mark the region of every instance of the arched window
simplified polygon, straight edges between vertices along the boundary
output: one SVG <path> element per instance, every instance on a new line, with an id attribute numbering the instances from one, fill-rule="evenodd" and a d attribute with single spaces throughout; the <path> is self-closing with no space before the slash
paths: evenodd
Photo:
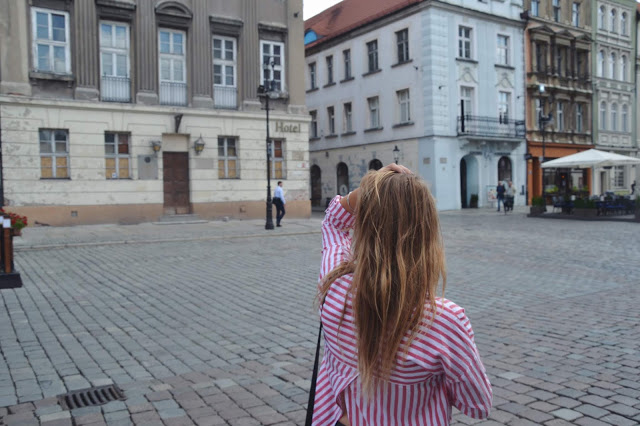
<path id="1" fill-rule="evenodd" d="M 597 70 L 597 74 L 599 77 L 603 77 L 604 75 L 605 61 L 605 55 L 604 50 L 600 50 L 598 54 Z"/>
<path id="2" fill-rule="evenodd" d="M 609 71 L 609 76 L 612 80 L 617 78 L 617 61 L 615 52 L 610 54 Z"/>
<path id="3" fill-rule="evenodd" d="M 610 13 L 610 31 L 615 33 L 616 31 L 617 33 L 616 13 L 616 10 L 614 9 L 612 9 Z"/>
<path id="4" fill-rule="evenodd" d="M 311 184 L 311 200 L 312 206 L 316 207 L 320 207 L 322 204 L 322 192 L 321 171 L 320 167 L 316 165 L 313 165 L 310 170 Z"/>
<path id="5" fill-rule="evenodd" d="M 626 55 L 622 55 L 620 59 L 620 80 L 625 81 L 627 81 L 628 77 L 628 70 L 627 57 Z"/>
<path id="6" fill-rule="evenodd" d="M 620 28 L 622 36 L 623 35 L 628 35 L 627 32 L 627 13 L 625 12 L 624 11 L 621 15 Z"/>
<path id="7" fill-rule="evenodd" d="M 613 103 L 611 107 L 611 123 L 610 127 L 612 131 L 617 131 L 618 129 L 618 125 L 617 118 L 618 108 L 617 103 Z"/>
<path id="8" fill-rule="evenodd" d="M 349 192 L 349 183 L 348 166 L 342 162 L 337 165 L 337 191 L 339 195 L 346 196 Z"/>
<path id="9" fill-rule="evenodd" d="M 621 118 L 622 122 L 622 131 L 624 132 L 628 132 L 628 105 L 624 104 L 623 103 L 622 110 Z"/>
<path id="10" fill-rule="evenodd" d="M 376 159 L 374 159 L 370 161 L 369 166 L 369 170 L 378 170 L 382 168 L 383 166 L 380 160 Z"/>
<path id="11" fill-rule="evenodd" d="M 599 29 L 606 29 L 606 10 L 604 5 L 598 9 L 598 25 Z"/>
<path id="12" fill-rule="evenodd" d="M 607 126 L 606 125 L 606 119 L 607 115 L 606 108 L 606 102 L 602 101 L 600 105 L 600 121 L 599 125 L 601 130 L 606 130 Z"/>
<path id="13" fill-rule="evenodd" d="M 512 180 L 512 165 L 511 161 L 509 157 L 504 156 L 499 159 L 498 164 L 498 181 Z"/>

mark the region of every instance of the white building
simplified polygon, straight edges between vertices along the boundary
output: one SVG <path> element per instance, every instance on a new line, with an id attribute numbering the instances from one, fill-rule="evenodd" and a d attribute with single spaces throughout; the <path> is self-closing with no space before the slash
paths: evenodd
<path id="1" fill-rule="evenodd" d="M 471 205 L 472 194 L 478 194 L 480 207 L 491 205 L 491 194 L 499 180 L 511 179 L 520 191 L 525 182 L 524 71 L 522 5 L 517 1 L 458 1 L 442 2 L 420 1 L 393 1 L 377 7 L 362 0 L 345 0 L 305 22 L 307 77 L 307 107 L 313 116 L 310 134 L 310 153 L 313 205 L 322 206 L 326 198 L 353 189 L 367 170 L 393 161 L 395 147 L 399 150 L 399 162 L 420 173 L 430 184 L 440 209 L 457 209 Z M 518 204 L 525 204 L 523 194 L 515 199 Z"/>
<path id="2" fill-rule="evenodd" d="M 636 54 L 636 39 L 635 19 L 637 4 L 634 0 L 600 0 L 593 3 L 594 29 L 595 46 L 593 51 L 594 63 L 594 124 L 593 128 L 595 133 L 594 142 L 597 149 L 614 152 L 625 155 L 638 156 L 638 148 L 635 125 L 632 120 L 637 111 L 635 74 L 633 65 Z M 595 171 L 593 193 L 600 194 L 608 191 L 628 193 L 635 178 L 634 166 L 619 166 L 609 169 L 600 169 Z"/>

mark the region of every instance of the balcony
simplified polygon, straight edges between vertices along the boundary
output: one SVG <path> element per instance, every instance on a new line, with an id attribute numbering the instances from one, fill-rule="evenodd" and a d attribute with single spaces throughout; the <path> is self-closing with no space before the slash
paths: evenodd
<path id="1" fill-rule="evenodd" d="M 159 103 L 162 105 L 185 106 L 187 105 L 187 83 L 167 82 L 160 82 Z"/>
<path id="2" fill-rule="evenodd" d="M 126 77 L 106 76 L 101 76 L 101 100 L 107 102 L 131 102 L 131 89 L 130 78 Z"/>
<path id="3" fill-rule="evenodd" d="M 507 138 L 524 138 L 526 129 L 524 120 L 515 120 L 504 117 L 491 117 L 466 115 L 457 117 L 457 132 L 458 136 Z"/>
<path id="4" fill-rule="evenodd" d="M 230 86 L 214 86 L 214 107 L 220 109 L 237 109 L 237 88 Z"/>

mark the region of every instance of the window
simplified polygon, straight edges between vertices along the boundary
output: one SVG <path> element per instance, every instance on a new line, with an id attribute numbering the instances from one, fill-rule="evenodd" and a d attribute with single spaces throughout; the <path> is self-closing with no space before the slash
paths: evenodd
<path id="1" fill-rule="evenodd" d="M 327 108 L 328 129 L 329 135 L 333 135 L 336 133 L 335 130 L 335 111 L 333 106 Z"/>
<path id="2" fill-rule="evenodd" d="M 351 63 L 351 59 L 350 50 L 348 49 L 343 51 L 344 73 L 344 79 L 346 80 L 352 78 Z"/>
<path id="3" fill-rule="evenodd" d="M 367 43 L 368 67 L 368 72 L 372 72 L 378 70 L 378 47 L 377 40 L 375 40 Z"/>
<path id="4" fill-rule="evenodd" d="M 628 35 L 627 24 L 627 13 L 625 12 L 624 11 L 621 15 L 620 26 L 620 30 L 622 35 Z"/>
<path id="5" fill-rule="evenodd" d="M 185 48 L 185 33 L 180 31 L 164 29 L 159 29 L 159 53 L 160 75 L 160 103 L 170 105 L 186 105 L 186 71 Z"/>
<path id="6" fill-rule="evenodd" d="M 312 90 L 317 88 L 316 81 L 316 63 L 314 62 L 315 63 L 310 63 L 308 66 L 309 70 L 310 88 Z"/>
<path id="7" fill-rule="evenodd" d="M 616 31 L 617 33 L 616 11 L 615 8 L 610 11 L 610 31 L 615 33 Z"/>
<path id="8" fill-rule="evenodd" d="M 497 37 L 497 63 L 503 65 L 509 65 L 509 36 L 499 35 Z"/>
<path id="9" fill-rule="evenodd" d="M 500 91 L 498 99 L 498 107 L 499 123 L 504 123 L 504 124 L 508 123 L 510 106 L 510 98 L 511 94 L 508 92 Z"/>
<path id="10" fill-rule="evenodd" d="M 620 80 L 625 81 L 627 81 L 628 77 L 628 68 L 627 59 L 626 55 L 621 55 L 620 62 Z"/>
<path id="11" fill-rule="evenodd" d="M 535 128 L 538 129 L 541 127 L 539 125 L 540 121 L 540 117 L 541 117 L 543 113 L 542 100 L 541 98 L 536 98 L 535 101 Z"/>
<path id="12" fill-rule="evenodd" d="M 628 108 L 627 104 L 623 104 L 622 109 L 621 117 L 622 125 L 622 129 L 620 129 L 624 132 L 628 132 L 629 131 L 628 122 Z"/>
<path id="13" fill-rule="evenodd" d="M 311 120 L 310 125 L 310 137 L 313 138 L 317 138 L 318 136 L 318 128 L 317 115 L 317 111 L 310 111 Z"/>
<path id="14" fill-rule="evenodd" d="M 380 123 L 379 116 L 380 118 L 379 103 L 379 97 L 372 97 L 367 99 L 369 112 L 369 128 L 375 129 L 380 127 Z"/>
<path id="15" fill-rule="evenodd" d="M 611 106 L 611 119 L 610 130 L 615 131 L 619 130 L 618 129 L 618 120 L 617 122 L 618 116 L 618 107 L 617 103 L 613 103 Z"/>
<path id="16" fill-rule="evenodd" d="M 326 57 L 326 61 L 327 79 L 327 84 L 331 84 L 334 82 L 333 71 L 333 57 L 332 55 Z"/>
<path id="17" fill-rule="evenodd" d="M 575 2 L 572 5 L 572 22 L 573 26 L 578 27 L 580 23 L 580 4 Z"/>
<path id="18" fill-rule="evenodd" d="M 69 31 L 69 15 L 65 12 L 60 12 L 46 9 L 32 8 L 33 48 L 33 61 L 34 67 L 37 71 L 64 74 L 71 74 L 70 54 Z"/>
<path id="19" fill-rule="evenodd" d="M 606 117 L 607 119 L 606 102 L 602 101 L 600 105 L 600 129 L 602 130 L 606 130 L 607 128 Z"/>
<path id="20" fill-rule="evenodd" d="M 100 57 L 101 79 L 101 97 L 103 101 L 117 101 L 126 102 L 130 101 L 130 64 L 129 54 L 130 46 L 128 25 L 110 22 L 100 22 Z"/>
<path id="21" fill-rule="evenodd" d="M 130 178 L 130 145 L 129 147 L 130 135 L 127 133 L 121 133 L 105 132 L 105 164 L 106 168 L 105 173 L 106 179 L 126 179 Z"/>
<path id="22" fill-rule="evenodd" d="M 584 126 L 583 119 L 583 105 L 581 104 L 576 104 L 576 111 L 575 120 L 576 118 L 575 128 L 576 132 L 581 133 L 583 132 L 583 124 Z"/>
<path id="23" fill-rule="evenodd" d="M 237 108 L 237 48 L 236 39 L 227 37 L 217 36 L 213 36 L 213 65 L 214 87 L 214 103 L 217 108 L 227 108 L 232 109 Z"/>
<path id="24" fill-rule="evenodd" d="M 619 188 L 624 188 L 625 186 L 624 181 L 625 183 L 625 167 L 623 166 L 615 166 L 614 169 L 614 181 L 613 183 L 614 187 Z"/>
<path id="25" fill-rule="evenodd" d="M 344 121 L 343 122 L 343 131 L 346 133 L 351 132 L 353 131 L 352 120 L 352 105 L 349 101 L 349 103 L 344 103 L 343 106 Z"/>
<path id="26" fill-rule="evenodd" d="M 474 88 L 470 87 L 461 86 L 460 91 L 460 96 L 463 114 L 462 115 L 466 116 L 474 115 L 473 106 L 474 101 L 473 97 L 474 93 Z"/>
<path id="27" fill-rule="evenodd" d="M 41 166 L 41 178 L 69 178 L 69 161 L 68 134 L 68 130 L 40 130 L 39 134 Z"/>
<path id="28" fill-rule="evenodd" d="M 238 178 L 237 145 L 237 140 L 233 137 L 218 137 L 218 179 L 225 179 Z"/>
<path id="29" fill-rule="evenodd" d="M 563 63 L 563 59 L 565 52 L 566 48 L 562 47 L 557 47 L 556 50 L 557 50 L 556 59 L 556 67 L 555 72 L 559 75 L 563 75 L 563 66 L 562 68 Z"/>
<path id="30" fill-rule="evenodd" d="M 284 166 L 284 140 L 271 140 L 269 144 L 271 148 L 271 179 L 285 179 L 286 177 Z"/>
<path id="31" fill-rule="evenodd" d="M 409 60 L 409 47 L 408 32 L 408 28 L 400 31 L 396 32 L 397 56 L 397 62 L 401 63 L 405 62 Z"/>
<path id="32" fill-rule="evenodd" d="M 612 80 L 617 78 L 617 67 L 616 56 L 615 52 L 610 54 L 609 71 L 609 76 Z"/>
<path id="33" fill-rule="evenodd" d="M 598 9 L 598 28 L 601 29 L 606 29 L 606 10 L 604 5 Z"/>
<path id="34" fill-rule="evenodd" d="M 564 131 L 564 103 L 562 102 L 557 102 L 556 119 L 557 123 L 556 124 L 556 130 L 559 131 Z"/>
<path id="35" fill-rule="evenodd" d="M 468 27 L 460 26 L 459 25 L 458 43 L 458 58 L 472 59 L 472 49 L 471 45 L 472 41 L 472 29 Z"/>
<path id="36" fill-rule="evenodd" d="M 539 72 L 544 72 L 546 68 L 546 45 L 542 43 L 536 43 L 536 70 Z"/>
<path id="37" fill-rule="evenodd" d="M 399 111 L 399 123 L 407 123 L 411 121 L 410 98 L 409 89 L 405 89 L 396 92 L 397 96 Z"/>
<path id="38" fill-rule="evenodd" d="M 560 0 L 553 0 L 553 19 L 557 22 L 561 21 L 560 20 L 561 13 Z"/>
<path id="39" fill-rule="evenodd" d="M 261 64 L 267 66 L 263 68 L 263 72 L 262 76 L 264 82 L 274 80 L 276 86 L 272 88 L 277 91 L 284 91 L 285 87 L 285 68 L 284 43 L 278 42 L 260 40 L 261 50 Z"/>
<path id="40" fill-rule="evenodd" d="M 531 0 L 531 12 L 532 16 L 539 16 L 539 6 L 540 0 Z"/>
<path id="41" fill-rule="evenodd" d="M 598 76 L 600 77 L 604 77 L 605 59 L 605 54 L 603 50 L 600 50 L 598 54 L 597 71 Z"/>

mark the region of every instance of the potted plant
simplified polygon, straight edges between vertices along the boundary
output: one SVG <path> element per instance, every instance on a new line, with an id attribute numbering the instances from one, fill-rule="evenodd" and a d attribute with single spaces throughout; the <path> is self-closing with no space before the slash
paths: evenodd
<path id="1" fill-rule="evenodd" d="M 638 195 L 635 200 L 635 220 L 636 222 L 640 222 L 640 195 Z"/>
<path id="2" fill-rule="evenodd" d="M 546 207 L 545 198 L 543 197 L 532 197 L 530 212 L 529 216 L 539 216 L 546 212 Z"/>
<path id="3" fill-rule="evenodd" d="M 597 216 L 597 206 L 595 200 L 577 198 L 574 202 L 574 207 L 573 212 L 576 216 L 583 217 L 593 217 Z"/>
<path id="4" fill-rule="evenodd" d="M 478 194 L 471 194 L 470 196 L 469 207 L 472 208 L 477 208 L 478 206 Z"/>
<path id="5" fill-rule="evenodd" d="M 0 215 L 8 218 L 11 220 L 11 224 L 12 234 L 15 236 L 21 236 L 23 228 L 28 226 L 28 220 L 26 216 L 22 216 L 15 213 L 6 212 L 4 209 L 0 208 Z"/>

